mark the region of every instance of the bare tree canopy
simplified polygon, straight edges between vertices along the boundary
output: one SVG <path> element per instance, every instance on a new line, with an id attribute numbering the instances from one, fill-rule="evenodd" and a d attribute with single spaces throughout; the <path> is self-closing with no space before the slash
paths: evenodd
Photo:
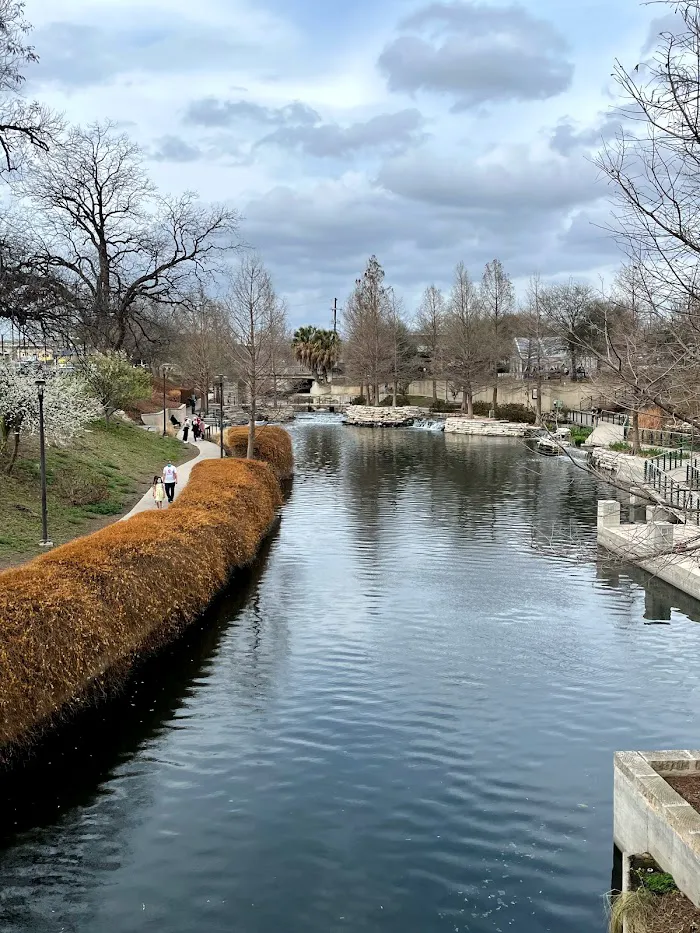
<path id="1" fill-rule="evenodd" d="M 369 260 L 363 276 L 356 280 L 355 289 L 347 301 L 344 318 L 346 357 L 345 361 L 350 373 L 360 380 L 362 386 L 367 386 L 368 396 L 372 397 L 375 404 L 379 403 L 379 386 L 391 378 L 394 360 L 393 319 L 391 291 L 384 283 L 385 273 L 374 254 Z"/>
<path id="2" fill-rule="evenodd" d="M 460 261 L 455 270 L 453 283 L 447 304 L 444 345 L 444 357 L 445 373 L 454 386 L 463 393 L 463 406 L 469 417 L 473 417 L 473 393 L 485 384 L 490 370 L 492 357 L 492 345 L 489 323 L 485 318 L 479 289 L 474 285 L 464 264 Z"/>
<path id="3" fill-rule="evenodd" d="M 258 394 L 265 389 L 265 382 L 276 377 L 275 366 L 275 354 L 279 344 L 280 334 L 285 332 L 285 307 L 275 293 L 270 274 L 258 256 L 251 254 L 243 258 L 231 279 L 230 286 L 225 302 L 230 338 L 230 350 L 233 366 L 237 376 L 247 387 L 249 398 L 249 428 L 247 458 L 252 459 L 254 453 L 256 412 Z"/>
<path id="4" fill-rule="evenodd" d="M 84 341 L 100 350 L 137 347 L 151 338 L 149 324 L 155 309 L 183 301 L 195 283 L 215 271 L 226 250 L 237 247 L 238 212 L 223 206 L 206 206 L 189 192 L 173 199 L 159 194 L 145 172 L 141 150 L 124 134 L 118 134 L 110 123 L 71 128 L 61 146 L 35 161 L 22 189 L 33 209 L 15 224 L 17 235 L 39 276 L 54 288 L 58 301 L 67 309 L 67 326 L 75 328 Z"/>
<path id="5" fill-rule="evenodd" d="M 433 400 L 437 401 L 437 380 L 443 376 L 443 363 L 442 356 L 445 321 L 445 301 L 440 289 L 431 283 L 424 292 L 416 317 L 416 325 L 419 335 L 419 341 L 428 362 L 428 372 L 432 381 L 432 392 Z"/>
<path id="6" fill-rule="evenodd" d="M 22 98 L 21 90 L 25 80 L 24 69 L 38 61 L 38 57 L 33 47 L 27 43 L 26 38 L 31 29 L 24 17 L 25 4 L 20 0 L 0 0 L 0 171 L 10 171 L 17 168 L 27 149 L 34 148 L 47 151 L 54 136 L 60 127 L 60 119 L 45 107 L 36 102 L 29 102 Z"/>
<path id="7" fill-rule="evenodd" d="M 653 58 L 629 71 L 618 61 L 613 71 L 622 95 L 617 111 L 621 126 L 616 139 L 605 145 L 596 162 L 610 182 L 617 205 L 614 233 L 634 264 L 643 264 L 654 279 L 657 304 L 662 302 L 667 310 L 691 302 L 696 306 L 700 297 L 698 266 L 700 256 L 700 107 L 700 0 L 669 0 L 665 4 L 678 15 L 679 30 L 661 32 Z"/>
<path id="8" fill-rule="evenodd" d="M 515 297 L 512 283 L 500 260 L 496 259 L 486 264 L 481 283 L 481 300 L 484 314 L 490 325 L 491 343 L 491 366 L 493 378 L 493 409 L 496 409 L 498 402 L 498 371 L 503 358 L 507 353 L 509 337 L 506 326 L 506 318 L 514 311 Z"/>

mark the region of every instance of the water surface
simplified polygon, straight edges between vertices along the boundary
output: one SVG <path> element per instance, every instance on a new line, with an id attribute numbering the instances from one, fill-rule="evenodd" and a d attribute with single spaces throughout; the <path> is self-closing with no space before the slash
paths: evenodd
<path id="1" fill-rule="evenodd" d="M 518 441 L 464 438 L 418 431 L 373 431 L 305 421 L 294 426 L 298 474 L 278 527 L 257 564 L 178 645 L 142 671 L 128 694 L 45 749 L 19 783 L 4 782 L 0 861 L 0 931 L 81 933 L 274 933 L 494 931 L 591 933 L 604 930 L 603 893 L 611 886 L 612 753 L 615 749 L 697 747 L 700 691 L 698 605 L 642 574 L 595 558 L 596 482 L 564 460 L 540 458 Z"/>

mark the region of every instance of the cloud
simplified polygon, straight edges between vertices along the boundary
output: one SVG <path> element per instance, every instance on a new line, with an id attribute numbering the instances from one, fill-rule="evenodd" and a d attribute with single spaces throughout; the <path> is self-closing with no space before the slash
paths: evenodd
<path id="1" fill-rule="evenodd" d="M 310 107 L 298 101 L 293 102 L 285 106 L 274 108 L 243 100 L 229 101 L 210 96 L 193 101 L 187 106 L 184 116 L 184 122 L 211 128 L 231 127 L 243 123 L 250 122 L 277 127 L 290 126 L 312 126 L 321 121 L 320 115 Z"/>
<path id="2" fill-rule="evenodd" d="M 202 153 L 199 148 L 191 145 L 180 137 L 171 135 L 165 135 L 156 141 L 154 150 L 152 151 L 151 156 L 155 161 L 161 161 L 178 162 L 183 163 L 196 161 L 202 157 Z"/>
<path id="3" fill-rule="evenodd" d="M 459 111 L 489 103 L 510 101 L 543 100 L 561 93 L 570 86 L 574 69 L 566 57 L 567 45 L 551 24 L 533 16 L 521 6 L 492 6 L 474 2 L 438 2 L 429 5 L 403 21 L 400 28 L 401 34 L 384 48 L 378 60 L 379 69 L 386 75 L 390 90 L 414 93 L 422 90 L 450 96 L 454 101 L 452 111 Z"/>
<path id="4" fill-rule="evenodd" d="M 577 129 L 574 121 L 567 117 L 560 120 L 552 132 L 550 138 L 550 147 L 556 152 L 563 156 L 567 156 L 578 150 L 589 149 L 599 149 L 604 142 L 615 138 L 621 127 L 621 119 L 614 116 L 603 116 L 596 125 Z"/>
<path id="5" fill-rule="evenodd" d="M 602 186 L 596 185 L 596 169 L 582 159 L 534 158 L 527 146 L 510 146 L 494 150 L 486 156 L 472 162 L 463 162 L 423 150 L 388 161 L 379 172 L 378 181 L 384 188 L 399 196 L 431 204 L 449 205 L 486 212 L 503 213 L 505 219 L 510 214 L 555 211 L 596 200 L 604 194 Z"/>
<path id="6" fill-rule="evenodd" d="M 182 121 L 209 129 L 239 129 L 250 134 L 250 124 L 272 128 L 271 132 L 258 139 L 253 145 L 253 149 L 272 145 L 286 149 L 295 149 L 307 155 L 318 158 L 339 158 L 363 151 L 381 151 L 395 153 L 417 144 L 424 138 L 423 127 L 425 122 L 419 110 L 411 109 L 377 115 L 365 121 L 354 122 L 344 126 L 336 122 L 325 121 L 317 111 L 299 100 L 280 107 L 271 107 L 244 100 L 224 100 L 214 97 L 207 97 L 190 102 L 185 111 Z"/>
<path id="7" fill-rule="evenodd" d="M 297 148 L 308 155 L 321 158 L 346 156 L 358 151 L 379 150 L 398 152 L 418 143 L 424 137 L 421 131 L 425 121 L 417 109 L 407 109 L 395 113 L 378 115 L 364 122 L 356 122 L 345 127 L 334 123 L 323 123 L 310 126 L 282 127 L 260 140 L 258 145 L 274 144 L 287 148 Z"/>

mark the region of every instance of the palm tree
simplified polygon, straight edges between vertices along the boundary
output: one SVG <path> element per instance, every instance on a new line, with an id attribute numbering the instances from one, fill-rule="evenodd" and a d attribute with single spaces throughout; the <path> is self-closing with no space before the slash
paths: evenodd
<path id="1" fill-rule="evenodd" d="M 299 328 L 295 333 L 292 343 L 296 359 L 311 370 L 319 382 L 326 382 L 340 354 L 340 339 L 335 331 L 309 326 Z"/>

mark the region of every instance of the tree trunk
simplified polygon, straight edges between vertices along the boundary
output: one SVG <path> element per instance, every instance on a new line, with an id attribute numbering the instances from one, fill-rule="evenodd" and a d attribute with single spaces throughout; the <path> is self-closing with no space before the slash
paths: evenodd
<path id="1" fill-rule="evenodd" d="M 536 419 L 535 423 L 537 427 L 542 425 L 542 380 L 538 364 L 538 374 L 536 382 L 537 397 L 536 400 Z"/>
<path id="2" fill-rule="evenodd" d="M 12 471 L 16 461 L 18 454 L 19 447 L 20 443 L 20 435 L 19 431 L 14 433 L 14 443 L 13 450 L 10 461 L 6 469 L 6 474 L 9 475 Z"/>
<path id="3" fill-rule="evenodd" d="M 496 381 L 493 386 L 492 405 L 493 411 L 495 416 L 498 403 L 498 393 L 497 372 L 496 375 Z"/>
<path id="4" fill-rule="evenodd" d="M 248 442 L 246 459 L 254 459 L 255 430 L 256 410 L 256 387 L 254 381 L 250 387 L 251 394 L 250 403 L 249 419 Z"/>
<path id="5" fill-rule="evenodd" d="M 378 407 L 380 399 L 379 396 L 379 383 L 375 381 L 374 388 L 374 405 Z"/>
<path id="6" fill-rule="evenodd" d="M 365 399 L 365 403 L 368 399 L 366 398 L 364 393 L 365 389 L 364 383 L 361 383 L 360 388 L 360 397 Z"/>
<path id="7" fill-rule="evenodd" d="M 632 412 L 632 422 L 630 434 L 630 441 L 633 455 L 639 455 L 641 451 L 639 424 L 639 413 L 636 407 Z"/>
<path id="8" fill-rule="evenodd" d="M 467 417 L 472 420 L 474 416 L 473 407 L 473 394 L 470 388 L 467 392 Z"/>
<path id="9" fill-rule="evenodd" d="M 437 383 L 436 379 L 432 379 L 432 392 L 433 400 L 436 401 L 438 397 L 437 392 Z"/>
<path id="10" fill-rule="evenodd" d="M 397 407 L 397 383 L 396 378 L 393 383 L 393 407 Z"/>

